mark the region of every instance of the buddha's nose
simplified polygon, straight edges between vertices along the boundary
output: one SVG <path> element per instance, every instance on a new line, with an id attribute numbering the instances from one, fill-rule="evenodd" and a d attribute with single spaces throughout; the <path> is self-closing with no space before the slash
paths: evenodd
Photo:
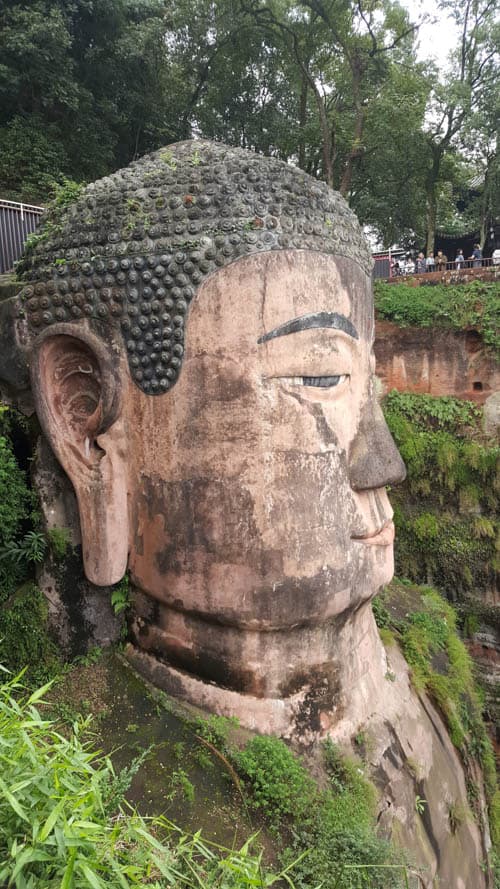
<path id="1" fill-rule="evenodd" d="M 359 427 L 350 450 L 348 467 L 349 471 L 349 478 L 352 489 L 358 491 L 377 488 L 402 482 L 406 476 L 406 468 L 386 423 L 381 409 L 377 401 L 373 400 L 366 405 L 363 411 Z"/>

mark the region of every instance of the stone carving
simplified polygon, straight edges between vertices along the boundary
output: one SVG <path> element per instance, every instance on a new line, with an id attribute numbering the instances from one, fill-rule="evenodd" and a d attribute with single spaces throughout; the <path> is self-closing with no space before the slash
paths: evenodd
<path id="1" fill-rule="evenodd" d="M 489 886 L 480 866 L 489 844 L 472 820 L 452 836 L 442 802 L 468 803 L 463 768 L 436 710 L 413 690 L 401 652 L 382 648 L 369 601 L 392 575 L 394 526 L 385 486 L 402 480 L 405 470 L 377 404 L 372 351 L 374 329 L 369 252 L 357 222 L 341 198 L 302 173 L 277 161 L 217 145 L 192 141 L 161 151 L 86 189 L 75 206 L 57 211 L 37 248 L 23 261 L 23 289 L 15 304 L 1 305 L 4 350 L 0 375 L 14 389 L 27 385 L 21 354 L 28 357 L 35 406 L 46 438 L 73 485 L 78 505 L 85 572 L 92 583 L 102 586 L 118 581 L 128 566 L 131 578 L 133 623 L 128 658 L 157 684 L 174 694 L 222 715 L 237 715 L 246 727 L 291 738 L 305 746 L 327 735 L 346 745 L 361 727 L 374 742 L 370 763 L 380 789 L 379 823 L 428 868 L 428 887 L 436 875 L 452 889 Z M 415 808 L 416 794 L 428 802 L 421 823 Z M 409 760 L 420 763 L 418 784 Z"/>
<path id="2" fill-rule="evenodd" d="M 74 206 L 57 211 L 34 251 L 25 259 L 19 305 L 31 354 L 31 379 L 37 412 L 53 449 L 75 488 L 79 509 L 85 572 L 99 586 L 119 581 L 128 564 L 135 590 L 135 639 L 138 648 L 155 656 L 140 665 L 163 673 L 156 680 L 213 709 L 233 712 L 260 730 L 320 734 L 339 721 L 357 694 L 370 699 L 370 662 L 360 640 L 377 635 L 368 604 L 378 588 L 393 575 L 393 526 L 385 486 L 401 480 L 405 471 L 375 398 L 372 354 L 374 328 L 369 251 L 355 217 L 339 195 L 287 164 L 217 144 L 189 142 L 161 151 L 88 188 Z M 134 240 L 124 241 L 129 213 L 135 214 Z"/>
<path id="3" fill-rule="evenodd" d="M 355 219 L 345 202 L 323 183 L 313 181 L 297 169 L 273 159 L 262 160 L 251 153 L 216 144 L 185 142 L 147 156 L 113 175 L 89 186 L 76 204 L 54 216 L 44 238 L 20 266 L 27 284 L 22 293 L 30 328 L 35 331 L 56 323 L 87 318 L 98 331 L 104 325 L 120 327 L 125 341 L 132 378 L 147 394 L 163 394 L 176 382 L 183 358 L 185 321 L 189 305 L 203 280 L 216 270 L 248 254 L 288 248 L 306 248 L 355 258 L 367 270 L 372 260 Z"/>

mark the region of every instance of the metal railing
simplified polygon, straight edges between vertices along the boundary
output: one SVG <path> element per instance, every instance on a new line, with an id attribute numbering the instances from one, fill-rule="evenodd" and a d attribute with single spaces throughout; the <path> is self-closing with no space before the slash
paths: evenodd
<path id="1" fill-rule="evenodd" d="M 0 199 L 0 274 L 10 271 L 23 252 L 25 243 L 29 235 L 36 231 L 44 208 L 37 206 Z"/>
<path id="2" fill-rule="evenodd" d="M 398 263 L 400 268 L 392 266 L 388 277 L 392 278 L 397 277 L 408 277 L 423 276 L 429 273 L 437 273 L 447 271 L 454 271 L 459 272 L 465 269 L 479 269 L 499 265 L 500 263 L 494 263 L 491 257 L 487 257 L 479 260 L 465 259 L 459 262 L 455 260 L 444 263 L 437 262 L 432 266 L 426 268 L 425 272 L 416 272 L 415 268 L 407 265 L 403 262 Z"/>

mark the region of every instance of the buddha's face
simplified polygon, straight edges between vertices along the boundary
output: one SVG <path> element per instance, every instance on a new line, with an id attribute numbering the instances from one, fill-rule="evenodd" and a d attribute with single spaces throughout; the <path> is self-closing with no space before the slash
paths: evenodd
<path id="1" fill-rule="evenodd" d="M 212 276 L 200 289 L 189 318 L 183 369 L 178 383 L 168 395 L 153 399 L 133 388 L 128 399 L 132 484 L 130 564 L 135 582 L 149 594 L 169 605 L 239 626 L 267 629 L 327 620 L 373 595 L 393 574 L 393 515 L 384 486 L 401 478 L 404 470 L 375 399 L 373 375 L 373 313 L 369 279 L 351 262 L 307 251 L 286 251 L 245 258 Z"/>
<path id="2" fill-rule="evenodd" d="M 190 308 L 182 370 L 173 390 L 159 397 L 146 396 L 132 381 L 125 359 L 121 362 L 118 379 L 103 368 L 84 378 L 82 358 L 65 359 L 64 337 L 55 337 L 40 351 L 39 379 L 64 379 L 89 391 L 91 377 L 103 389 L 108 376 L 120 391 L 119 399 L 98 392 L 72 425 L 80 448 L 58 448 L 60 398 L 49 397 L 49 411 L 41 407 L 46 427 L 56 429 L 50 438 L 76 489 L 82 521 L 84 559 L 88 575 L 98 584 L 118 580 L 127 560 L 135 588 L 156 603 L 146 620 L 156 628 L 150 647 L 196 671 L 202 660 L 204 675 L 217 680 L 217 659 L 234 664 L 247 644 L 263 671 L 273 632 L 333 625 L 340 615 L 343 621 L 392 577 L 394 528 L 385 486 L 403 479 L 405 470 L 377 404 L 374 382 L 373 338 L 374 328 L 370 279 L 352 261 L 308 251 L 291 250 L 246 256 L 205 280 Z M 100 434 L 105 401 L 110 406 L 106 430 Z M 80 402 L 69 391 L 66 400 L 71 409 Z M 327 662 L 329 640 L 318 661 Z M 254 678 L 238 687 L 257 687 Z"/>

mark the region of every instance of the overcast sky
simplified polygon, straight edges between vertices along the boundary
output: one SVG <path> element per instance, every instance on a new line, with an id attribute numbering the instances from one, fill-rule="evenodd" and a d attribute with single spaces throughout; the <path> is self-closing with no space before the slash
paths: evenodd
<path id="1" fill-rule="evenodd" d="M 417 40 L 419 48 L 418 55 L 420 60 L 433 59 L 441 68 L 445 68 L 450 50 L 456 46 L 458 38 L 457 30 L 453 21 L 446 17 L 444 13 L 438 9 L 436 3 L 431 0 L 401 0 L 403 6 L 409 10 L 413 21 L 417 20 L 425 13 L 429 15 L 433 21 L 420 27 Z"/>

